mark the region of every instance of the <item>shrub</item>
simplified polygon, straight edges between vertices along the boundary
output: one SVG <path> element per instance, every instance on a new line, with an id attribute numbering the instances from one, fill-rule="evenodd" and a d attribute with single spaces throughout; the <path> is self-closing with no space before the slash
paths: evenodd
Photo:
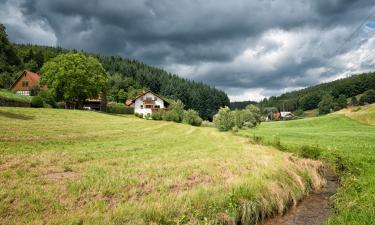
<path id="1" fill-rule="evenodd" d="M 189 124 L 195 126 L 200 126 L 202 124 L 202 120 L 199 116 L 198 112 L 194 111 L 196 110 L 191 110 L 184 111 L 183 119 L 183 123 Z"/>
<path id="2" fill-rule="evenodd" d="M 214 117 L 213 121 L 216 127 L 221 131 L 226 131 L 230 130 L 234 127 L 235 123 L 235 120 L 234 113 L 230 111 L 231 110 L 227 107 L 223 107 L 225 108 L 220 108 L 218 112 Z"/>
<path id="3" fill-rule="evenodd" d="M 163 111 L 157 111 L 155 112 L 151 115 L 151 116 L 153 120 L 162 120 L 163 118 Z"/>
<path id="4" fill-rule="evenodd" d="M 34 108 L 42 108 L 44 105 L 43 99 L 41 97 L 37 96 L 33 96 L 31 100 L 31 106 Z"/>
<path id="5" fill-rule="evenodd" d="M 135 116 L 140 118 L 144 118 L 142 113 L 134 113 Z"/>
<path id="6" fill-rule="evenodd" d="M 66 104 L 64 103 L 66 102 L 57 102 L 56 104 L 57 108 L 61 109 L 65 109 Z"/>
<path id="7" fill-rule="evenodd" d="M 371 89 L 365 92 L 364 93 L 360 98 L 360 102 L 359 100 L 360 105 L 369 104 L 375 103 L 375 90 Z"/>
<path id="8" fill-rule="evenodd" d="M 170 104 L 170 111 L 167 112 L 171 115 L 168 115 L 166 118 L 170 119 L 168 120 L 166 121 L 170 121 L 181 122 L 183 119 L 184 113 L 184 109 L 185 105 L 183 104 L 181 100 L 175 100 L 177 101 L 172 101 Z"/>
<path id="9" fill-rule="evenodd" d="M 57 104 L 52 95 L 49 91 L 46 91 L 44 90 L 39 92 L 39 97 L 41 97 L 44 102 L 49 105 L 53 107 L 54 108 L 58 108 Z"/>
<path id="10" fill-rule="evenodd" d="M 238 132 L 239 130 L 240 129 L 236 126 L 235 125 L 232 129 L 233 132 Z"/>
<path id="11" fill-rule="evenodd" d="M 249 105 L 244 109 L 250 111 L 252 114 L 252 119 L 255 119 L 255 125 L 255 126 L 259 124 L 260 124 L 262 115 L 260 109 L 254 105 Z M 250 122 L 254 122 L 254 121 L 252 121 Z"/>
<path id="12" fill-rule="evenodd" d="M 253 106 L 249 106 L 242 110 L 237 110 L 233 112 L 235 120 L 235 127 L 236 125 L 239 129 L 244 128 L 250 128 L 254 127 L 261 122 L 261 116 L 260 111 L 257 107 Z"/>
<path id="13" fill-rule="evenodd" d="M 356 97 L 354 95 L 351 99 L 351 103 L 349 103 L 353 106 L 355 106 L 359 105 L 359 103 Z"/>
<path id="14" fill-rule="evenodd" d="M 152 116 L 150 115 L 152 114 L 148 113 L 143 117 L 148 120 L 153 118 L 150 117 Z"/>
<path id="15" fill-rule="evenodd" d="M 181 118 L 179 113 L 173 110 L 169 111 L 166 111 L 162 116 L 163 120 L 168 121 L 181 122 Z"/>
<path id="16" fill-rule="evenodd" d="M 318 159 L 321 154 L 322 150 L 320 148 L 313 146 L 312 146 L 305 145 L 300 148 L 300 156 L 306 158 L 314 159 Z"/>
<path id="17" fill-rule="evenodd" d="M 0 88 L 0 106 L 20 107 L 30 107 L 30 103 L 31 99 L 29 96 L 22 96 L 6 90 L 1 90 Z"/>
<path id="18" fill-rule="evenodd" d="M 201 125 L 203 127 L 214 127 L 215 126 L 212 122 L 205 120 L 204 120 Z"/>
<path id="19" fill-rule="evenodd" d="M 133 114 L 134 112 L 134 108 L 125 106 L 126 105 L 119 103 L 111 102 L 107 104 L 107 111 L 108 113 L 119 114 Z"/>
<path id="20" fill-rule="evenodd" d="M 303 116 L 304 115 L 304 111 L 301 109 L 297 109 L 294 113 L 295 116 Z"/>

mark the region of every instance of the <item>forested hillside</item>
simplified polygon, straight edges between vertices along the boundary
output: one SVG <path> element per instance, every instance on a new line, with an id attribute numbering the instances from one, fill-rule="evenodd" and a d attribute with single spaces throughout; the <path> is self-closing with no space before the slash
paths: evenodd
<path id="1" fill-rule="evenodd" d="M 337 100 L 341 97 L 349 98 L 363 93 L 364 92 L 375 88 L 375 72 L 353 75 L 349 77 L 318 85 L 309 87 L 301 90 L 289 92 L 281 95 L 277 97 L 273 96 L 267 99 L 262 100 L 259 104 L 262 107 L 276 107 L 280 109 L 284 109 L 288 111 L 294 111 L 299 109 L 304 110 L 308 110 L 318 108 L 319 103 L 322 101 L 323 97 L 328 95 Z"/>
<path id="2" fill-rule="evenodd" d="M 258 103 L 255 101 L 240 101 L 242 102 L 238 101 L 240 102 L 231 102 L 230 104 L 230 108 L 234 110 L 235 109 L 245 109 L 246 107 L 247 106 L 253 104 L 251 105 L 255 105 Z"/>
<path id="3" fill-rule="evenodd" d="M 122 103 L 134 97 L 144 89 L 148 89 L 160 94 L 170 99 L 179 99 L 184 103 L 186 107 L 198 111 L 200 115 L 203 119 L 211 119 L 221 106 L 229 106 L 229 99 L 225 92 L 205 84 L 188 80 L 154 67 L 150 66 L 138 61 L 126 59 L 118 56 L 104 56 L 86 53 L 98 58 L 109 74 L 108 93 L 108 100 Z M 23 69 L 38 72 L 44 63 L 62 53 L 69 52 L 66 49 L 31 45 L 19 45 L 13 44 L 9 41 L 5 32 L 5 27 L 1 25 L 0 34 L 0 88 L 8 88 Z"/>

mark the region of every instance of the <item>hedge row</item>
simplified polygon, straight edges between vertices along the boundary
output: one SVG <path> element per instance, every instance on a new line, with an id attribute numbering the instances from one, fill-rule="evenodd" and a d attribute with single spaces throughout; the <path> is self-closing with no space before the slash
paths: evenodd
<path id="1" fill-rule="evenodd" d="M 2 89 L 0 89 L 0 106 L 19 107 L 30 107 L 30 104 L 31 98 L 27 96 L 22 96 L 8 90 Z"/>
<path id="2" fill-rule="evenodd" d="M 134 114 L 134 108 L 130 107 L 127 107 L 123 105 L 125 104 L 116 103 L 112 102 L 107 104 L 107 111 L 108 113 L 117 114 Z"/>

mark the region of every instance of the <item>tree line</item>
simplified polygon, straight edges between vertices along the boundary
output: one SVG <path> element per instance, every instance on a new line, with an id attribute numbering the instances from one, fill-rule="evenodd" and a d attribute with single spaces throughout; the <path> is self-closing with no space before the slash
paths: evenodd
<path id="1" fill-rule="evenodd" d="M 132 60 L 117 56 L 106 56 L 95 54 L 83 53 L 87 56 L 97 58 L 108 74 L 108 79 L 106 93 L 108 101 L 122 103 L 129 99 L 133 98 L 144 89 L 150 90 L 172 100 L 181 100 L 186 108 L 196 110 L 203 119 L 211 120 L 220 107 L 229 106 L 229 99 L 225 92 L 203 83 L 182 78 L 174 74 L 169 73 L 161 69 L 150 66 L 136 60 Z M 50 47 L 25 44 L 14 44 L 10 42 L 5 31 L 5 27 L 0 24 L 0 88 L 9 88 L 16 77 L 19 76 L 22 70 L 29 70 L 35 72 L 39 72 L 45 63 L 62 54 L 70 52 L 76 53 L 76 50 L 67 50 L 60 47 Z"/>
<path id="2" fill-rule="evenodd" d="M 273 96 L 262 100 L 257 104 L 263 109 L 269 107 L 275 107 L 281 111 L 303 111 L 320 108 L 323 115 L 326 112 L 328 108 L 332 110 L 337 110 L 343 106 L 346 99 L 363 93 L 370 90 L 375 90 L 375 72 L 370 72 L 368 73 L 357 74 L 349 77 L 313 86 L 300 90 L 289 92 L 281 95 L 277 97 Z M 362 100 L 359 98 L 355 100 L 353 98 L 351 104 L 356 104 L 358 100 L 358 104 L 371 103 L 362 97 Z"/>

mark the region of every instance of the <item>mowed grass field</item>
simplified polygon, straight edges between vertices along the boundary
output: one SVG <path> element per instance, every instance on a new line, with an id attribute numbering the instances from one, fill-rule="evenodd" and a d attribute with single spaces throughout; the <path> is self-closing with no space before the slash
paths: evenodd
<path id="1" fill-rule="evenodd" d="M 288 153 L 284 153 L 270 147 L 251 144 L 248 138 L 239 137 L 229 132 L 221 133 L 212 128 L 203 128 L 169 122 L 144 120 L 131 116 L 111 115 L 93 112 L 50 109 L 12 108 L 0 107 L 0 224 L 195 224 L 232 223 L 252 224 L 266 217 L 282 213 L 290 206 L 294 205 L 312 189 L 319 189 L 324 182 L 319 174 L 322 166 L 320 162 L 297 158 Z"/>
<path id="2" fill-rule="evenodd" d="M 252 137 L 263 137 L 264 142 L 274 144 L 275 140 L 290 151 L 298 152 L 299 147 L 304 145 L 317 146 L 323 149 L 322 158 L 328 160 L 337 165 L 338 169 L 342 176 L 341 182 L 341 186 L 335 196 L 335 206 L 330 217 L 329 224 L 356 224 L 360 225 L 375 224 L 375 125 L 375 105 L 371 105 L 346 109 L 330 115 L 319 117 L 290 121 L 262 123 L 260 127 L 253 130 L 241 131 L 240 135 Z"/>

